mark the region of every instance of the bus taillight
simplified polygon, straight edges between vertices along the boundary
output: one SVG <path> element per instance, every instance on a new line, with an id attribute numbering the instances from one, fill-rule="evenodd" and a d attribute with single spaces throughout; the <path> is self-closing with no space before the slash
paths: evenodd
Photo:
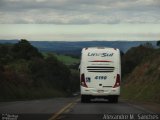
<path id="1" fill-rule="evenodd" d="M 85 79 L 85 75 L 83 74 L 85 73 L 81 74 L 81 85 L 84 87 L 88 87 L 86 84 Z"/>
<path id="2" fill-rule="evenodd" d="M 117 74 L 116 79 L 115 86 L 114 84 L 113 88 L 119 87 L 120 85 L 120 80 L 121 82 L 120 78 L 120 74 Z"/>

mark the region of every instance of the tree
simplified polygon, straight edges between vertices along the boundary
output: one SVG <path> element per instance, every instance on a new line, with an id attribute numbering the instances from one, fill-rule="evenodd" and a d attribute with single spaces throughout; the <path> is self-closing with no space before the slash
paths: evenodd
<path id="1" fill-rule="evenodd" d="M 159 46 L 160 48 L 160 40 L 157 41 L 157 46 Z"/>
<path id="2" fill-rule="evenodd" d="M 122 76 L 123 76 L 131 72 L 132 72 L 133 69 L 139 64 L 144 60 L 142 59 L 147 59 L 147 57 L 151 55 L 153 52 L 155 50 L 149 47 L 143 46 L 145 45 L 139 45 L 141 46 L 130 48 L 125 54 L 124 56 L 123 54 L 122 61 Z"/>
<path id="3" fill-rule="evenodd" d="M 0 45 L 0 63 L 3 64 L 7 64 L 8 62 L 12 61 L 12 56 L 10 54 L 10 47 L 9 46 L 4 44 L 5 45 Z"/>
<path id="4" fill-rule="evenodd" d="M 4 66 L 0 64 L 0 85 L 1 83 L 1 82 L 4 78 L 3 72 L 5 71 L 4 68 Z"/>
<path id="5" fill-rule="evenodd" d="M 144 45 L 143 43 L 143 46 L 149 48 L 153 48 L 153 47 L 152 43 L 148 42 L 147 41 Z"/>
<path id="6" fill-rule="evenodd" d="M 66 91 L 70 84 L 70 78 L 71 74 L 69 68 L 61 62 L 57 60 L 57 58 L 53 55 L 50 54 L 46 59 L 42 59 L 36 58 L 32 59 L 32 61 L 30 63 L 29 68 L 31 72 L 31 75 L 34 80 L 34 85 L 39 87 L 45 84 L 48 86 L 53 87 L 60 90 Z"/>
<path id="7" fill-rule="evenodd" d="M 42 58 L 42 54 L 38 51 L 38 49 L 31 45 L 27 40 L 23 39 L 22 38 L 19 42 L 14 45 L 12 49 L 14 58 L 19 59 L 24 59 L 28 60 L 32 58 Z"/>
<path id="8" fill-rule="evenodd" d="M 47 71 L 48 74 L 49 72 L 48 76 L 50 76 L 49 79 L 50 81 L 56 83 L 56 86 L 63 90 L 66 90 L 68 88 L 70 80 L 70 76 L 71 74 L 69 68 L 61 62 L 57 60 L 57 59 L 54 55 L 50 55 L 46 58 L 45 62 L 46 60 L 47 65 L 46 65 L 48 73 Z"/>

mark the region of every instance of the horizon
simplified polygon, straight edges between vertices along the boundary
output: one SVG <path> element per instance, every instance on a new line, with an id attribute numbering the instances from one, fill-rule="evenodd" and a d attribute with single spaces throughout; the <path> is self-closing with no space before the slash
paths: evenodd
<path id="1" fill-rule="evenodd" d="M 140 40 L 142 41 L 138 40 L 137 41 L 135 40 L 92 40 L 84 41 L 78 40 L 72 41 L 60 40 L 62 41 L 56 40 L 30 40 L 23 38 L 22 39 L 24 39 L 30 42 L 156 42 L 160 40 Z M 0 39 L 0 41 L 20 41 L 21 39 Z"/>
<path id="2" fill-rule="evenodd" d="M 120 24 L 112 25 L 104 24 L 80 25 L 63 25 L 43 24 L 0 24 L 1 27 L 0 32 L 0 39 L 26 39 L 32 41 L 83 41 L 124 41 L 122 40 L 131 41 L 142 41 L 159 40 L 160 38 L 160 24 Z M 153 30 L 152 31 L 152 32 L 149 31 Z"/>

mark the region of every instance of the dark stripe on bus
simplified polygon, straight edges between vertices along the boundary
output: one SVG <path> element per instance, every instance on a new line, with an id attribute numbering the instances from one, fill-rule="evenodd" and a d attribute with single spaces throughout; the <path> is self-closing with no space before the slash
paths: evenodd
<path id="1" fill-rule="evenodd" d="M 113 68 L 111 69 L 112 68 L 108 69 L 103 69 L 105 68 L 101 69 L 86 69 L 89 70 L 115 70 Z"/>
<path id="2" fill-rule="evenodd" d="M 90 72 L 114 72 L 112 71 L 87 71 Z"/>
<path id="3" fill-rule="evenodd" d="M 113 68 L 115 67 L 110 67 L 98 66 L 89 66 L 86 68 Z"/>

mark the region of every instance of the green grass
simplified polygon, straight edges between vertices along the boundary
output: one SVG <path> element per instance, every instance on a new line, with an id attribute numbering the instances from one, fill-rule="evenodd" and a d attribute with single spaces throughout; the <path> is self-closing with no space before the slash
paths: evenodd
<path id="1" fill-rule="evenodd" d="M 145 78 L 145 82 L 139 81 L 139 83 L 132 83 L 134 82 L 127 84 L 129 85 L 122 85 L 121 90 L 121 98 L 127 99 L 133 101 L 151 102 L 153 102 L 160 103 L 160 91 L 159 93 L 160 87 L 160 82 L 159 78 L 155 78 L 154 80 L 148 79 L 150 80 L 146 80 Z"/>
<path id="2" fill-rule="evenodd" d="M 56 56 L 58 60 L 59 60 L 65 64 L 68 65 L 75 64 L 79 63 L 80 60 L 76 58 L 74 58 L 70 56 L 62 55 L 57 55 L 56 53 L 55 57 Z"/>
<path id="3" fill-rule="evenodd" d="M 121 98 L 127 99 L 133 101 L 151 102 L 160 103 L 160 67 L 160 63 L 159 65 L 160 58 L 159 53 L 153 53 L 153 55 L 149 58 L 151 59 L 145 59 L 144 62 L 139 65 L 129 74 L 125 76 L 126 77 L 121 79 L 123 79 L 122 84 L 121 94 Z"/>
<path id="4" fill-rule="evenodd" d="M 76 58 L 71 57 L 73 56 L 59 54 L 53 53 L 49 53 L 49 54 L 53 54 L 58 60 L 62 62 L 66 65 L 78 64 L 80 61 L 80 59 Z M 48 55 L 48 53 L 43 53 L 43 56 L 45 57 L 49 56 Z"/>

